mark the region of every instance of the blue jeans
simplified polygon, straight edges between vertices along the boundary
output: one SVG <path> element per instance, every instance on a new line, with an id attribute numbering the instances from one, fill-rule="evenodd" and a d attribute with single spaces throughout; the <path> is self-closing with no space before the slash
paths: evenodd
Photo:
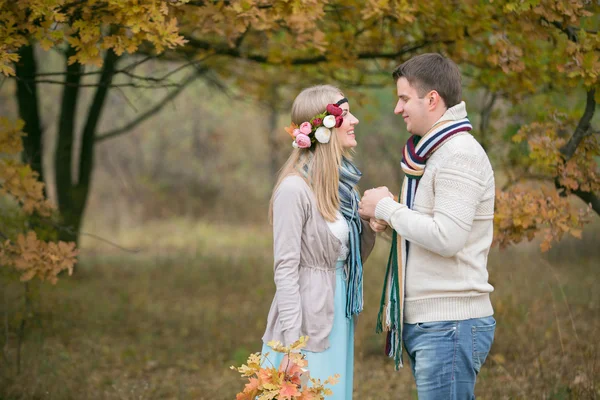
<path id="1" fill-rule="evenodd" d="M 408 354 L 416 382 L 419 400 L 443 400 L 447 399 L 456 400 L 471 400 L 475 398 L 474 391 L 476 377 L 486 359 L 493 341 L 496 324 L 494 317 L 488 317 L 457 321 L 446 321 L 410 324 L 404 324 L 404 330 L 403 335 L 405 348 Z"/>

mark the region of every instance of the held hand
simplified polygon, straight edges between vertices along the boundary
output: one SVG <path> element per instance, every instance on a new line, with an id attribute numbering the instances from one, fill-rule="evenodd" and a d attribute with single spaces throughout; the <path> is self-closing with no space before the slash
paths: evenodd
<path id="1" fill-rule="evenodd" d="M 379 201 L 385 197 L 389 197 L 393 198 L 393 196 L 387 187 L 383 186 L 375 189 L 366 190 L 363 197 L 359 203 L 359 213 L 362 219 L 370 219 L 375 217 L 375 209 Z"/>
<path id="2" fill-rule="evenodd" d="M 388 225 L 385 220 L 375 218 L 371 218 L 369 222 L 369 224 L 371 228 L 374 232 L 379 233 L 384 231 L 387 229 Z"/>

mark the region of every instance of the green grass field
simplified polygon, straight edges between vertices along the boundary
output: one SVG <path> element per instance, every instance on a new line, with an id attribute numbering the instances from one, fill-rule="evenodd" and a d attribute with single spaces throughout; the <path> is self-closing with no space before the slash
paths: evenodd
<path id="1" fill-rule="evenodd" d="M 175 221 L 121 234 L 115 241 L 127 247 L 140 248 L 138 253 L 123 252 L 87 238 L 83 240 L 81 261 L 73 277 L 64 276 L 56 286 L 42 285 L 25 328 L 20 375 L 16 372 L 17 323 L 23 312 L 22 302 L 17 301 L 22 289 L 21 283 L 0 282 L 3 300 L 0 308 L 2 319 L 0 374 L 0 399 L 233 399 L 245 383 L 228 366 L 243 363 L 250 352 L 259 351 L 268 309 L 275 289 L 272 277 L 270 228 L 218 226 Z M 584 399 L 600 397 L 600 302 L 598 226 L 587 229 L 583 240 L 567 240 L 544 255 L 531 243 L 504 251 L 492 250 L 489 267 L 498 326 L 492 351 L 479 377 L 476 393 L 480 399 Z M 395 373 L 392 361 L 382 355 L 384 336 L 375 334 L 375 322 L 389 243 L 381 239 L 366 266 L 365 311 L 360 317 L 356 339 L 355 399 L 416 399 L 416 391 L 409 367 Z"/>

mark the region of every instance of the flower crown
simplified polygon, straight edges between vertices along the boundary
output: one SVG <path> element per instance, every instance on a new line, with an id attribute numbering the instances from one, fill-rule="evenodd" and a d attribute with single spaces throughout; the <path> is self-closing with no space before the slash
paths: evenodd
<path id="1" fill-rule="evenodd" d="M 343 122 L 343 110 L 340 105 L 349 101 L 345 98 L 342 99 L 336 103 L 327 105 L 324 112 L 315 116 L 310 121 L 302 122 L 299 126 L 292 122 L 290 126 L 285 128 L 286 131 L 294 140 L 292 144 L 294 148 L 310 148 L 312 144 L 317 141 L 320 143 L 329 143 L 331 136 L 331 128 L 335 127 L 337 128 L 341 126 Z"/>

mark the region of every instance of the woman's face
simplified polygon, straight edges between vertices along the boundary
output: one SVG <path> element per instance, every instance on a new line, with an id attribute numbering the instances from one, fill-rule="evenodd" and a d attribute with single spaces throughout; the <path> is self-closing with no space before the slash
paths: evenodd
<path id="1" fill-rule="evenodd" d="M 342 125 L 338 128 L 333 128 L 333 134 L 337 135 L 338 140 L 341 146 L 344 150 L 353 148 L 357 146 L 357 141 L 356 141 L 354 128 L 360 122 L 354 115 L 350 113 L 349 103 L 346 102 L 340 105 L 343 111 L 342 115 L 344 118 Z M 336 102 L 342 99 L 344 97 L 340 95 L 336 98 Z"/>

